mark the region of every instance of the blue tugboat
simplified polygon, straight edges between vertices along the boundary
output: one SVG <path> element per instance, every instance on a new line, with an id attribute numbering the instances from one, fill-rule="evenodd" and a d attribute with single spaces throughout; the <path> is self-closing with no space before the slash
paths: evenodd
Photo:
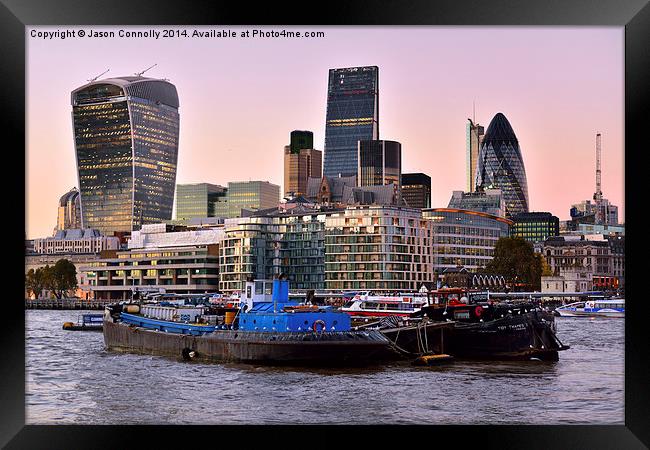
<path id="1" fill-rule="evenodd" d="M 388 339 L 378 330 L 352 331 L 349 315 L 329 307 L 305 305 L 289 301 L 287 280 L 272 280 L 247 281 L 241 300 L 241 308 L 234 317 L 226 317 L 225 323 L 207 323 L 204 307 L 121 304 L 111 305 L 106 308 L 104 316 L 104 341 L 109 349 L 205 360 L 279 364 L 358 365 L 399 357 Z"/>

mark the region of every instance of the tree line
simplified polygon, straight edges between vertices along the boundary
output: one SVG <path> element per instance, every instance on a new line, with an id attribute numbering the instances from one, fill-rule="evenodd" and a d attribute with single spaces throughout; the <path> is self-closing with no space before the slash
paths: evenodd
<path id="1" fill-rule="evenodd" d="M 65 297 L 66 293 L 77 288 L 77 278 L 76 267 L 68 259 L 60 259 L 52 266 L 47 265 L 43 267 L 29 270 L 25 277 L 25 290 L 31 297 L 32 293 L 38 299 L 44 291 L 49 291 L 58 299 Z"/>
<path id="2" fill-rule="evenodd" d="M 553 274 L 545 259 L 541 254 L 535 252 L 531 243 L 519 237 L 499 238 L 495 246 L 493 258 L 486 266 L 486 272 L 494 273 L 504 276 L 508 285 L 516 289 L 518 287 L 528 287 L 534 290 L 540 290 L 541 286 L 541 277 Z"/>

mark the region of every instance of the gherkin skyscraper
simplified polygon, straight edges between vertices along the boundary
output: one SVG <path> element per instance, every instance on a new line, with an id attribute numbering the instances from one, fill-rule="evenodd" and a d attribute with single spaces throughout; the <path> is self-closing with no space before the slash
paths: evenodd
<path id="1" fill-rule="evenodd" d="M 527 182 L 525 170 L 520 148 L 517 138 L 507 118 L 501 113 L 497 113 L 489 124 L 479 151 L 476 181 L 477 189 L 501 189 L 505 204 L 506 214 L 508 218 L 520 213 L 529 211 L 529 206 Z"/>

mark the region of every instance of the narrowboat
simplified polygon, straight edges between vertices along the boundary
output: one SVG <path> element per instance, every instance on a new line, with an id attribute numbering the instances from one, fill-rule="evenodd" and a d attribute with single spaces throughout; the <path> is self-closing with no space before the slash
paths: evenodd
<path id="1" fill-rule="evenodd" d="M 309 365 L 350 365 L 373 364 L 380 360 L 395 359 L 398 355 L 387 338 L 378 330 L 352 330 L 349 315 L 326 306 L 303 305 L 289 301 L 287 279 L 247 281 L 241 297 L 241 308 L 221 323 L 210 323 L 204 319 L 204 306 L 182 307 L 177 305 L 162 307 L 153 305 L 119 304 L 107 306 L 104 315 L 104 341 L 108 349 L 202 360 L 253 363 Z"/>

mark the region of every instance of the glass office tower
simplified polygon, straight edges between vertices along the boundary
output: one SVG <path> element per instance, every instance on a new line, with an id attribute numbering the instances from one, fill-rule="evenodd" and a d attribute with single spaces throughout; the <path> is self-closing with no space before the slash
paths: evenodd
<path id="1" fill-rule="evenodd" d="M 134 76 L 105 79 L 92 82 L 73 91 L 71 96 L 73 125 L 81 204 L 82 223 L 84 228 L 95 228 L 108 235 L 114 232 L 128 232 L 140 229 L 142 224 L 159 222 L 171 219 L 175 187 L 179 134 L 178 94 L 174 85 L 164 80 Z"/>
<path id="2" fill-rule="evenodd" d="M 402 175 L 402 184 L 401 188 L 402 196 L 408 207 L 415 208 L 431 208 L 431 178 L 427 175 L 423 173 L 406 173 Z"/>
<path id="3" fill-rule="evenodd" d="M 362 140 L 379 140 L 378 115 L 378 66 L 364 67 L 330 69 L 329 74 L 326 121 L 323 174 L 327 177 L 348 176 L 357 175 L 358 164 L 357 157 L 357 141 Z"/>
<path id="4" fill-rule="evenodd" d="M 469 118 L 466 127 L 466 159 L 467 181 L 466 192 L 475 192 L 475 187 L 474 185 L 476 178 L 477 163 L 479 154 L 479 148 L 484 136 L 484 127 L 474 122 Z"/>
<path id="5" fill-rule="evenodd" d="M 508 218 L 520 213 L 529 211 L 529 206 L 526 174 L 520 149 L 517 138 L 509 122 L 502 113 L 497 113 L 489 125 L 480 148 L 477 171 L 476 189 L 501 189 L 505 203 L 506 214 Z"/>
<path id="6" fill-rule="evenodd" d="M 225 202 L 225 198 L 227 194 L 227 189 L 219 185 L 215 185 L 207 183 L 197 183 L 193 184 L 178 184 L 176 187 L 176 219 L 185 219 L 215 217 L 215 204 L 220 201 Z"/>
<path id="7" fill-rule="evenodd" d="M 363 140 L 358 142 L 358 186 L 372 186 L 390 184 L 396 184 L 401 190 L 401 144 L 395 141 L 379 140 L 375 140 L 367 141 Z"/>

